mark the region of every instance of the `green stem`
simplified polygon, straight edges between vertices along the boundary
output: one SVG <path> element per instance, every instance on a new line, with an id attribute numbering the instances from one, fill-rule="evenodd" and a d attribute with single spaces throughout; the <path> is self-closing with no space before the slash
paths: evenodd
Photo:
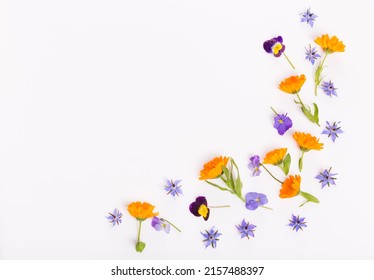
<path id="1" fill-rule="evenodd" d="M 234 191 L 230 190 L 231 189 L 224 188 L 207 180 L 205 180 L 207 183 L 223 191 L 227 191 L 233 194 L 234 194 Z"/>
<path id="2" fill-rule="evenodd" d="M 302 107 L 306 107 L 305 106 L 300 97 L 298 93 L 296 93 L 297 98 L 298 96 L 299 103 L 300 103 Z"/>
<path id="3" fill-rule="evenodd" d="M 295 67 L 294 66 L 284 51 L 283 54 L 287 60 L 294 70 L 295 70 Z"/>
<path id="4" fill-rule="evenodd" d="M 138 234 L 138 238 L 137 242 L 139 243 L 140 241 L 140 237 L 141 231 L 142 221 L 139 220 L 139 225 Z"/>
<path id="5" fill-rule="evenodd" d="M 263 206 L 259 206 L 261 207 L 269 210 L 274 210 L 272 208 L 265 206 L 261 205 Z"/>
<path id="6" fill-rule="evenodd" d="M 262 163 L 260 165 L 268 172 L 271 177 L 281 184 L 283 184 L 283 182 L 276 178 Z"/>
<path id="7" fill-rule="evenodd" d="M 225 205 L 221 206 L 209 206 L 209 208 L 226 208 L 231 206 L 229 205 Z"/>
<path id="8" fill-rule="evenodd" d="M 329 53 L 325 53 L 325 55 L 322 61 L 317 68 L 315 76 L 315 96 L 317 96 L 317 94 L 318 86 L 320 85 L 322 78 L 321 80 L 321 75 L 323 70 L 323 66 L 325 61 L 328 54 Z"/>
<path id="9" fill-rule="evenodd" d="M 180 232 L 182 231 L 174 225 L 174 224 L 167 220 L 163 218 L 159 219 L 163 221 L 164 221 L 171 225 L 172 226 L 177 230 Z"/>
<path id="10" fill-rule="evenodd" d="M 305 151 L 302 151 L 302 154 L 299 160 L 299 170 L 301 173 L 303 166 L 303 158 Z"/>
<path id="11" fill-rule="evenodd" d="M 279 114 L 271 107 L 270 107 L 273 112 L 277 115 Z"/>

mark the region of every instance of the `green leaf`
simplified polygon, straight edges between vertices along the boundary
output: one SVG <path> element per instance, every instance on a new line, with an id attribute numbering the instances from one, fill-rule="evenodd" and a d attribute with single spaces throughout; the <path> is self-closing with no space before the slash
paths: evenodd
<path id="1" fill-rule="evenodd" d="M 143 242 L 139 242 L 141 241 L 137 242 L 135 247 L 137 252 L 142 252 L 146 246 L 147 245 Z"/>
<path id="2" fill-rule="evenodd" d="M 303 157 L 300 157 L 298 164 L 299 168 L 300 173 L 301 172 L 303 167 Z"/>
<path id="3" fill-rule="evenodd" d="M 235 193 L 240 197 L 242 197 L 242 190 L 243 184 L 240 178 L 240 176 L 238 176 L 236 180 L 235 187 Z"/>
<path id="4" fill-rule="evenodd" d="M 310 194 L 306 192 L 300 191 L 300 195 L 306 199 L 307 199 L 307 201 L 313 202 L 315 203 L 319 203 L 319 200 L 317 198 Z"/>
<path id="5" fill-rule="evenodd" d="M 283 162 L 283 167 L 282 169 L 286 176 L 287 175 L 288 175 L 291 162 L 291 157 L 289 153 L 284 157 Z"/>
<path id="6" fill-rule="evenodd" d="M 223 191 L 229 191 L 230 193 L 234 193 L 234 191 L 220 186 L 211 182 L 207 180 L 205 180 L 207 183 Z"/>
<path id="7" fill-rule="evenodd" d="M 319 125 L 318 122 L 319 121 L 318 118 L 318 107 L 315 106 L 317 106 L 314 102 L 313 105 L 314 103 L 314 108 L 317 108 L 317 114 L 316 116 L 312 114 L 310 108 L 309 109 L 305 106 L 302 106 L 301 109 L 304 114 L 312 123 L 317 123 L 315 124 Z"/>
<path id="8" fill-rule="evenodd" d="M 232 176 L 232 174 L 226 166 L 222 166 L 222 169 L 224 173 L 226 178 L 227 178 L 226 183 L 229 188 L 233 190 L 234 190 L 234 184 Z"/>
<path id="9" fill-rule="evenodd" d="M 315 122 L 319 127 L 319 111 L 318 107 L 316 103 L 313 103 L 314 107 L 314 118 Z"/>

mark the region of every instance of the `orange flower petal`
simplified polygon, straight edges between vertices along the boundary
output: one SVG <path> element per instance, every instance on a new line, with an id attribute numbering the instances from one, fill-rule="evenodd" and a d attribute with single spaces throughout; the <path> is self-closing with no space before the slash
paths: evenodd
<path id="1" fill-rule="evenodd" d="M 304 74 L 303 74 L 299 76 L 291 76 L 282 81 L 279 85 L 278 88 L 284 92 L 292 94 L 298 93 L 306 80 L 306 78 Z"/>
<path id="2" fill-rule="evenodd" d="M 204 164 L 204 168 L 200 171 L 200 175 L 199 180 L 203 180 L 212 179 L 218 178 L 223 172 L 222 167 L 227 165 L 229 158 L 220 156 L 221 157 L 216 157 L 212 160 Z"/>
<path id="3" fill-rule="evenodd" d="M 292 136 L 299 146 L 299 148 L 303 151 L 315 150 L 319 150 L 323 149 L 323 145 L 325 144 L 319 142 L 319 139 L 318 139 L 314 136 L 308 133 L 307 134 L 302 132 L 295 132 Z"/>
<path id="4" fill-rule="evenodd" d="M 300 192 L 301 177 L 298 175 L 294 175 L 296 176 L 291 175 L 283 182 L 282 187 L 279 194 L 280 198 L 290 198 L 295 196 L 299 194 Z"/>

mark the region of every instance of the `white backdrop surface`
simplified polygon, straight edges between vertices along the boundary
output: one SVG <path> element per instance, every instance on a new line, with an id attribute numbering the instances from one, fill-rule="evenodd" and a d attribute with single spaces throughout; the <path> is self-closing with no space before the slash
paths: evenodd
<path id="1" fill-rule="evenodd" d="M 76 0 L 56 1 L 17 1 L 0 1 L 0 259 L 374 259 L 374 208 L 372 128 L 372 78 L 374 26 L 370 18 L 372 1 L 175 1 Z M 283 200 L 278 197 L 279 185 L 263 172 L 260 177 L 251 177 L 247 166 L 249 157 L 255 154 L 263 156 L 273 148 L 287 147 L 293 159 L 290 174 L 298 174 L 297 161 L 300 153 L 291 135 L 295 131 L 304 131 L 320 137 L 326 148 L 305 153 L 302 188 L 318 197 L 322 203 L 299 207 L 301 197 Z M 262 209 L 251 212 L 234 196 L 217 190 L 198 180 L 199 172 L 205 162 L 218 155 L 232 156 L 238 164 L 244 184 L 243 193 L 254 191 L 266 193 L 273 211 Z M 327 60 L 326 79 L 332 79 L 338 89 L 338 97 L 329 98 L 321 92 L 316 98 L 313 94 L 313 76 L 315 68 L 305 59 L 304 47 L 324 33 L 338 36 L 346 46 L 346 52 L 330 55 Z M 308 78 L 300 94 L 306 103 L 318 102 L 321 122 L 340 121 L 344 132 L 335 143 L 321 133 L 323 129 L 309 122 L 301 113 L 290 96 L 278 91 L 277 84 L 286 77 L 304 73 Z M 126 211 L 126 205 L 137 200 L 151 202 L 162 216 L 179 226 L 183 232 L 158 233 L 146 221 L 142 231 L 142 239 L 148 245 L 142 254 L 136 253 L 133 247 L 136 239 L 137 223 Z M 231 204 L 229 209 L 212 209 L 209 221 L 193 217 L 187 207 L 198 195 L 205 195 L 211 205 Z M 287 54 L 297 68 L 293 71 L 284 58 L 276 59 L 262 50 L 263 41 L 278 35 L 284 36 Z M 273 129 L 270 106 L 291 116 L 295 125 L 282 137 Z M 337 186 L 322 189 L 314 177 L 330 165 L 338 174 Z M 200 232 L 214 226 L 223 233 L 216 249 L 204 248 Z M 175 199 L 165 194 L 163 187 L 167 178 L 182 180 L 184 195 Z M 257 226 L 254 239 L 241 239 L 235 227 L 244 217 Z M 293 232 L 286 226 L 292 213 L 307 217 L 308 227 L 302 232 Z M 116 207 L 124 213 L 123 223 L 113 229 L 104 217 Z M 300 22 L 300 13 L 309 8 L 318 15 L 314 28 Z M 280 169 L 269 168 L 281 178 Z"/>

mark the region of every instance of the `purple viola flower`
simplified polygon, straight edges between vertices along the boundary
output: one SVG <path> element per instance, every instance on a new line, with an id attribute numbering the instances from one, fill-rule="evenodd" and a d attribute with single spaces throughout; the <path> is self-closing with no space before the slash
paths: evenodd
<path id="1" fill-rule="evenodd" d="M 318 58 L 322 57 L 317 53 L 317 51 L 315 47 L 312 48 L 311 45 L 309 45 L 309 49 L 305 48 L 306 52 L 305 51 L 306 57 L 304 58 L 310 61 L 313 66 L 315 62 Z"/>
<path id="2" fill-rule="evenodd" d="M 222 235 L 221 233 L 218 233 L 218 230 L 214 230 L 214 226 L 213 228 L 208 231 L 206 229 L 205 232 L 206 233 L 200 232 L 203 236 L 204 238 L 203 242 L 205 243 L 205 248 L 212 246 L 212 248 L 216 248 L 217 244 L 217 241 L 219 241 L 218 237 Z"/>
<path id="3" fill-rule="evenodd" d="M 335 182 L 335 181 L 337 178 L 333 176 L 339 175 L 336 173 L 331 173 L 331 169 L 333 168 L 329 168 L 329 170 L 326 169 L 322 172 L 318 174 L 315 178 L 319 180 L 319 182 L 323 188 L 327 185 L 329 188 L 330 186 L 331 185 L 336 185 Z"/>
<path id="4" fill-rule="evenodd" d="M 260 161 L 260 157 L 257 155 L 253 155 L 255 156 L 250 157 L 250 164 L 249 162 L 248 167 L 252 172 L 253 170 L 252 176 L 259 176 L 261 172 L 260 167 L 261 162 Z"/>
<path id="5" fill-rule="evenodd" d="M 177 180 L 173 181 L 174 180 L 169 180 L 167 179 L 166 185 L 164 189 L 166 192 L 167 190 L 167 194 L 171 194 L 173 197 L 178 196 L 183 194 L 182 191 L 181 187 L 183 187 L 180 184 L 181 180 Z"/>
<path id="6" fill-rule="evenodd" d="M 293 124 L 291 119 L 287 116 L 287 112 L 286 114 L 277 114 L 274 118 L 274 122 L 273 126 L 276 130 L 277 129 L 279 135 L 284 135 L 285 132 L 292 127 Z"/>
<path id="7" fill-rule="evenodd" d="M 113 213 L 107 213 L 110 215 L 105 217 L 109 220 L 109 223 L 112 223 L 113 227 L 116 225 L 120 225 L 118 224 L 122 223 L 122 219 L 121 219 L 123 215 L 117 208 L 115 209 L 114 209 Z"/>
<path id="8" fill-rule="evenodd" d="M 159 218 L 155 216 L 152 220 L 151 225 L 155 230 L 159 231 L 163 230 L 167 233 L 171 232 L 170 231 L 170 224 L 166 223 L 162 218 Z"/>
<path id="9" fill-rule="evenodd" d="M 321 88 L 325 94 L 331 97 L 333 96 L 331 95 L 333 95 L 337 97 L 337 92 L 335 91 L 338 89 L 334 87 L 334 85 L 331 81 L 331 79 L 329 82 L 323 81 L 321 87 Z"/>
<path id="10" fill-rule="evenodd" d="M 290 221 L 291 222 L 287 225 L 292 227 L 292 230 L 296 230 L 296 233 L 299 229 L 303 230 L 303 227 L 307 227 L 306 223 L 305 218 L 300 218 L 298 215 L 296 218 L 296 216 L 292 214 L 292 219 L 288 221 Z"/>
<path id="11" fill-rule="evenodd" d="M 206 222 L 207 219 L 208 220 L 210 212 L 210 210 L 208 207 L 207 200 L 204 196 L 200 196 L 196 198 L 195 202 L 192 202 L 189 207 L 190 212 L 195 216 L 199 217 L 202 216 Z"/>
<path id="12" fill-rule="evenodd" d="M 256 227 L 256 226 L 247 222 L 243 219 L 241 223 L 242 224 L 236 225 L 236 227 L 239 231 L 240 235 L 241 233 L 241 238 L 247 237 L 249 239 L 250 235 L 251 237 L 255 237 L 254 234 L 254 230 Z"/>
<path id="13" fill-rule="evenodd" d="M 245 199 L 246 203 L 245 206 L 247 209 L 252 211 L 255 210 L 259 207 L 264 205 L 268 203 L 268 200 L 265 194 L 253 192 L 250 192 L 246 194 Z"/>
<path id="14" fill-rule="evenodd" d="M 312 28 L 315 20 L 318 16 L 313 13 L 310 12 L 310 8 L 308 9 L 307 10 L 307 11 L 301 14 L 301 22 L 305 22 L 311 26 Z"/>
<path id="15" fill-rule="evenodd" d="M 270 53 L 272 54 L 276 57 L 280 57 L 285 50 L 285 45 L 281 43 L 283 43 L 283 38 L 280 36 L 278 36 L 264 42 L 263 45 L 264 50 L 268 53 Z"/>
<path id="16" fill-rule="evenodd" d="M 331 124 L 327 121 L 326 122 L 326 129 L 322 131 L 322 134 L 327 134 L 329 138 L 330 136 L 333 142 L 335 142 L 336 138 L 338 138 L 338 134 L 344 133 L 344 132 L 339 125 L 341 123 L 339 122 L 335 122 Z"/>

